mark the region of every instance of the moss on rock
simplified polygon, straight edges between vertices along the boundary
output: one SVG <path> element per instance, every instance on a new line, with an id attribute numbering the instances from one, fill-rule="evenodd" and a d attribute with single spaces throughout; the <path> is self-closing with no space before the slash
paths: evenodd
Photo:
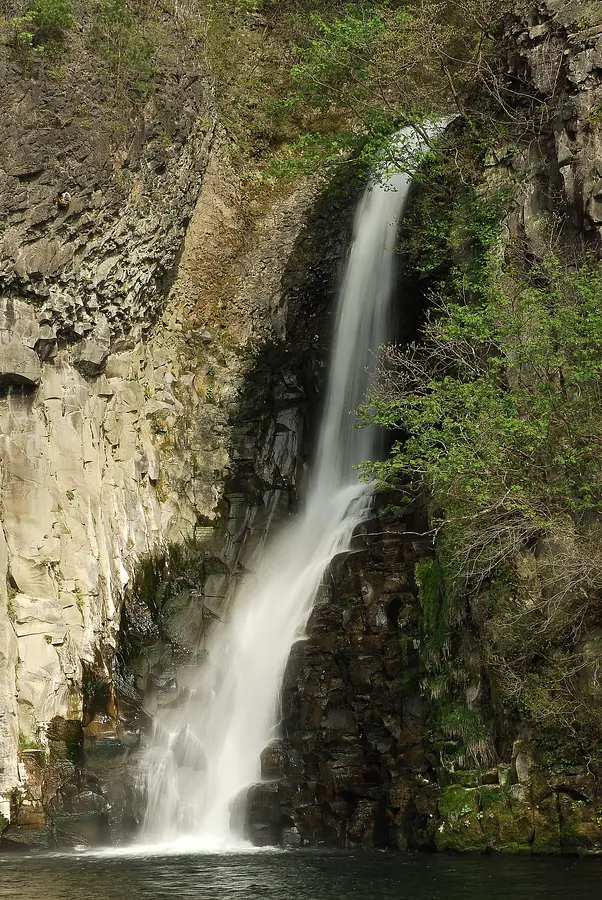
<path id="1" fill-rule="evenodd" d="M 481 826 L 480 806 L 478 788 L 467 788 L 460 785 L 451 785 L 443 791 L 438 804 L 438 808 L 441 821 L 436 831 L 435 838 L 435 845 L 438 851 L 454 851 L 458 852 L 481 851 L 487 849 L 486 841 Z"/>
<path id="2" fill-rule="evenodd" d="M 525 801 L 513 797 L 509 789 L 498 786 L 481 786 L 477 788 L 469 788 L 454 784 L 444 790 L 440 798 L 438 806 L 441 821 L 436 830 L 435 843 L 438 850 L 461 852 L 475 851 L 479 852 L 492 851 L 517 854 L 530 853 L 533 839 L 533 820 L 529 804 Z"/>
<path id="3" fill-rule="evenodd" d="M 602 854 L 602 810 L 592 803 L 582 799 L 576 799 L 566 794 L 558 794 L 558 804 L 560 831 L 560 842 L 563 854 L 594 855 Z"/>

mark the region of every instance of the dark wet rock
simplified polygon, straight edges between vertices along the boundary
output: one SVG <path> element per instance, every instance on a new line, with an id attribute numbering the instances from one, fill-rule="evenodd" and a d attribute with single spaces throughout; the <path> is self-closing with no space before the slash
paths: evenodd
<path id="1" fill-rule="evenodd" d="M 286 819 L 282 811 L 282 794 L 278 783 L 274 781 L 254 785 L 249 789 L 247 797 L 246 822 L 245 833 L 247 838 L 251 840 L 255 846 L 268 846 L 280 843 L 280 838 Z"/>
<path id="2" fill-rule="evenodd" d="M 412 832 L 416 772 L 426 766 L 419 741 L 425 713 L 418 698 L 405 695 L 401 678 L 409 668 L 401 634 L 415 635 L 417 595 L 413 569 L 418 556 L 412 539 L 405 537 L 409 522 L 393 515 L 361 526 L 354 539 L 355 552 L 335 559 L 325 581 L 330 587 L 319 599 L 308 624 L 308 639 L 295 645 L 285 674 L 283 697 L 283 740 L 270 745 L 266 752 L 266 767 L 279 781 L 279 788 L 270 783 L 270 821 L 263 821 L 264 829 L 276 827 L 275 797 L 279 797 L 281 816 L 290 817 L 291 823 L 282 827 L 277 842 L 287 843 L 291 824 L 300 843 L 314 845 L 384 847 L 397 846 L 398 820 L 403 820 L 404 833 Z M 408 767 L 408 751 L 418 746 L 414 761 L 415 771 Z M 264 812 L 255 801 L 252 808 L 255 824 Z"/>

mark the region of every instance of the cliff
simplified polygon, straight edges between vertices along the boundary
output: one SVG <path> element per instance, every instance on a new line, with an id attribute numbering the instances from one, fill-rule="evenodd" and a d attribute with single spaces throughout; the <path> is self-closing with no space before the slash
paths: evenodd
<path id="1" fill-rule="evenodd" d="M 599 779 L 599 580 L 597 576 L 598 516 L 563 512 L 562 533 L 539 521 L 526 536 L 499 539 L 494 505 L 480 513 L 479 482 L 475 477 L 462 507 L 462 460 L 457 457 L 451 479 L 461 517 L 445 543 L 453 515 L 427 483 L 406 513 L 408 469 L 399 469 L 407 490 L 381 499 L 379 517 L 357 532 L 354 554 L 334 565 L 310 622 L 308 641 L 295 646 L 285 683 L 282 738 L 265 751 L 262 768 L 270 781 L 251 791 L 249 834 L 256 843 L 272 843 L 536 854 L 599 854 L 602 850 Z M 520 279 L 553 255 L 570 269 L 600 255 L 600 133 L 602 24 L 595 4 L 544 1 L 520 5 L 505 24 L 503 61 L 492 104 L 475 113 L 472 135 L 460 121 L 451 126 L 443 157 L 422 175 L 400 240 L 407 259 L 400 294 L 412 340 L 431 290 L 443 310 L 450 284 L 463 284 L 463 303 L 450 342 L 464 323 L 478 330 L 491 257 L 481 269 L 479 253 L 492 253 L 498 288 L 518 303 Z M 407 370 L 414 375 L 407 402 L 415 405 L 419 368 L 429 357 L 412 357 L 412 349 L 396 371 L 400 384 Z M 467 142 L 472 148 L 476 133 L 488 151 L 476 154 L 458 178 Z M 496 105 L 510 96 L 509 123 L 494 125 Z M 505 489 L 519 500 L 520 467 L 514 466 Z M 440 342 L 429 388 L 431 395 L 447 350 Z M 504 223 L 492 246 L 489 228 L 500 216 Z M 470 394 L 464 393 L 460 410 L 479 410 Z M 532 391 L 550 358 L 528 376 Z M 449 429 L 435 447 L 435 460 L 443 457 Z M 533 340 L 542 319 L 532 321 L 523 340 Z M 451 373 L 462 363 L 461 348 L 449 364 Z M 398 409 L 384 405 L 393 422 L 400 422 Z M 485 458 L 491 480 L 497 476 L 494 462 Z M 499 527 L 513 534 L 511 514 Z M 478 185 L 474 196 L 466 188 L 473 177 Z M 600 303 L 594 274 L 588 283 Z M 385 401 L 400 399 L 390 387 Z M 460 586 L 449 584 L 450 569 Z M 457 573 L 459 556 L 466 568 Z"/>
<path id="2" fill-rule="evenodd" d="M 311 174 L 285 184 L 261 178 L 251 162 L 265 125 L 254 118 L 263 81 L 249 92 L 219 67 L 195 3 L 170 5 L 119 26 L 123 65 L 108 53 L 116 24 L 74 3 L 76 24 L 54 45 L 16 21 L 23 4 L 9 4 L 2 25 L 0 91 L 5 117 L 0 128 L 0 474 L 2 485 L 0 547 L 0 790 L 5 840 L 39 846 L 102 844 L 136 833 L 144 798 L 135 786 L 156 708 L 181 701 L 185 688 L 181 668 L 201 661 L 205 631 L 226 607 L 230 592 L 270 526 L 294 510 L 303 487 L 328 339 L 329 312 L 356 192 L 343 182 L 332 191 Z M 437 734 L 424 680 L 424 614 L 415 565 L 433 553 L 424 503 L 402 515 L 397 494 L 378 499 L 375 517 L 357 534 L 354 554 L 336 561 L 310 623 L 308 641 L 295 647 L 285 682 L 283 739 L 266 749 L 262 767 L 271 781 L 252 790 L 248 827 L 254 842 L 594 854 L 602 850 L 597 756 L 566 759 L 561 741 L 543 751 L 531 722 L 513 718 L 487 765 L 446 758 L 449 740 Z M 599 253 L 602 222 L 602 28 L 595 3 L 544 0 L 521 5 L 507 25 L 505 73 L 511 84 L 529 91 L 528 109 L 517 100 L 516 118 L 538 112 L 537 138 L 510 149 L 502 139 L 483 160 L 482 183 L 512 187 L 505 227 L 529 258 L 542 256 L 554 241 Z M 499 714 L 482 654 L 486 632 L 476 616 L 451 636 L 463 675 L 463 705 L 491 717 Z M 260 71 L 282 63 L 282 36 L 257 10 L 243 21 L 242 52 L 274 54 Z M 414 334 L 425 315 L 426 288 L 413 286 L 401 311 Z M 594 624 L 583 641 L 597 655 Z M 247 59 L 240 69 L 255 78 Z"/>
<path id="3" fill-rule="evenodd" d="M 12 823 L 4 839 L 37 844 L 105 841 L 135 823 L 131 762 L 161 694 L 171 695 L 178 665 L 195 653 L 210 607 L 216 616 L 245 558 L 273 518 L 288 512 L 305 455 L 303 424 L 310 412 L 319 361 L 315 305 L 326 304 L 342 248 L 326 223 L 333 206 L 310 181 L 283 192 L 267 188 L 259 204 L 231 162 L 230 145 L 218 122 L 213 83 L 194 11 L 166 12 L 119 24 L 121 40 L 153 42 L 155 66 L 142 85 L 138 56 L 117 73 L 112 59 L 103 55 L 99 23 L 82 3 L 74 5 L 78 28 L 42 53 L 9 16 L 3 22 L 1 172 L 3 239 L 0 266 L 0 338 L 2 525 L 0 540 L 2 654 L 0 736 L 2 815 Z M 169 612 L 160 617 L 145 584 L 148 570 L 176 584 Z M 180 584 L 175 558 L 195 572 L 194 592 Z"/>

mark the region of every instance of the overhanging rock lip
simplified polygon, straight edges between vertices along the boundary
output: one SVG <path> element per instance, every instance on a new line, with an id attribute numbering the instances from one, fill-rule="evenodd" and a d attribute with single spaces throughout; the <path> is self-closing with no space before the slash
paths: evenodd
<path id="1" fill-rule="evenodd" d="M 34 351 L 20 343 L 14 342 L 0 343 L 0 385 L 5 386 L 13 385 L 35 387 L 40 383 L 42 375 L 42 367 L 38 356 Z"/>

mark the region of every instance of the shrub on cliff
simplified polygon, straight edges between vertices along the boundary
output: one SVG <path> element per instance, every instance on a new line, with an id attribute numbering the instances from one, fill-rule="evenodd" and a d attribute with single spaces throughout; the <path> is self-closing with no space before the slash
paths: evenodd
<path id="1" fill-rule="evenodd" d="M 24 15 L 13 19 L 12 23 L 15 30 L 15 40 L 19 47 L 31 47 L 43 51 L 45 46 L 49 44 L 57 44 L 63 41 L 76 24 L 71 0 L 36 0 Z"/>
<path id="2" fill-rule="evenodd" d="M 525 542 L 568 518 L 578 526 L 591 514 L 602 514 L 602 470 L 598 442 L 602 429 L 602 268 L 592 260 L 577 268 L 567 267 L 551 254 L 527 273 L 492 263 L 477 297 L 466 303 L 468 285 L 461 273 L 454 273 L 456 297 L 438 295 L 421 343 L 407 348 L 389 347 L 385 353 L 379 386 L 372 399 L 370 419 L 405 433 L 388 460 L 369 467 L 382 480 L 409 479 L 416 488 L 425 487 L 442 522 L 455 523 L 464 536 L 457 548 L 458 568 L 472 578 L 483 578 Z M 474 543 L 478 527 L 480 544 Z"/>
<path id="3" fill-rule="evenodd" d="M 110 70 L 115 95 L 118 96 L 124 86 L 142 94 L 147 93 L 152 84 L 156 69 L 154 62 L 154 46 L 145 33 L 143 19 L 135 13 L 126 0 L 101 0 L 95 14 L 90 33 L 91 43 L 100 53 Z"/>
<path id="4" fill-rule="evenodd" d="M 498 71 L 499 42 L 503 17 L 508 8 L 507 0 L 440 0 L 410 0 L 404 3 L 375 1 L 371 2 L 336 4 L 301 17 L 305 31 L 297 24 L 299 38 L 291 71 L 288 96 L 277 105 L 281 116 L 294 115 L 306 126 L 299 140 L 284 147 L 274 162 L 275 171 L 284 174 L 321 165 L 338 165 L 353 151 L 373 170 L 375 159 L 386 158 L 392 134 L 408 123 L 420 127 L 425 120 L 456 112 L 472 123 L 491 117 L 491 106 L 495 107 L 495 118 L 504 118 L 506 87 Z M 476 100 L 475 85 L 487 87 Z"/>
<path id="5" fill-rule="evenodd" d="M 36 37 L 43 41 L 47 39 L 61 40 L 75 24 L 71 0 L 35 0 L 28 14 L 36 30 Z"/>

